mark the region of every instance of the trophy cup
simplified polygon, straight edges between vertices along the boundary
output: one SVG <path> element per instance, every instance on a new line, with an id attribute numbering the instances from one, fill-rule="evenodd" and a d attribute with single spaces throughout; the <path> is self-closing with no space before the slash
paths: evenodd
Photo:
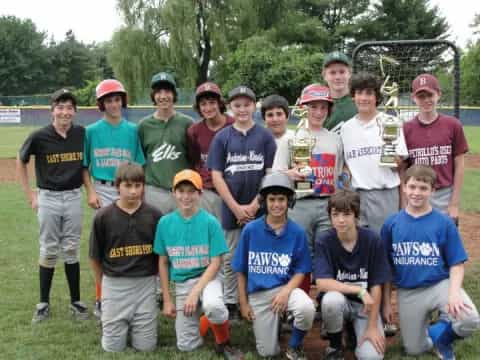
<path id="1" fill-rule="evenodd" d="M 314 136 L 308 128 L 307 111 L 308 110 L 296 107 L 292 112 L 292 114 L 300 119 L 293 138 L 288 140 L 288 144 L 290 155 L 290 166 L 298 169 L 299 173 L 303 175 L 306 179 L 300 180 L 294 182 L 295 191 L 298 198 L 304 197 L 314 193 L 313 185 L 315 180 L 313 171 L 309 165 L 313 148 L 314 148 L 316 140 Z"/>
<path id="2" fill-rule="evenodd" d="M 377 122 L 379 126 L 380 130 L 380 136 L 383 143 L 381 149 L 381 153 L 379 166 L 388 167 L 395 168 L 398 166 L 396 160 L 396 146 L 397 141 L 400 136 L 400 130 L 402 125 L 400 119 L 391 115 L 383 113 L 377 117 Z"/>

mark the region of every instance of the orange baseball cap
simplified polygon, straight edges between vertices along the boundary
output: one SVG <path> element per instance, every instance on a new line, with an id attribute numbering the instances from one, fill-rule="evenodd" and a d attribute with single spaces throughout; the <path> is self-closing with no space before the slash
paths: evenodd
<path id="1" fill-rule="evenodd" d="M 192 184 L 197 190 L 202 191 L 203 187 L 203 184 L 202 179 L 199 173 L 193 170 L 186 169 L 179 172 L 174 176 L 173 183 L 173 190 L 182 182 L 188 182 Z"/>

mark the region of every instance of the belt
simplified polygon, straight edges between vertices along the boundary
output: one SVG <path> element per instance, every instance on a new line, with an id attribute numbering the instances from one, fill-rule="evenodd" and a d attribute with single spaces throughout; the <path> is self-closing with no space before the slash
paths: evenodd
<path id="1" fill-rule="evenodd" d="M 109 181 L 105 180 L 95 179 L 94 183 L 105 185 L 114 186 L 114 181 Z"/>

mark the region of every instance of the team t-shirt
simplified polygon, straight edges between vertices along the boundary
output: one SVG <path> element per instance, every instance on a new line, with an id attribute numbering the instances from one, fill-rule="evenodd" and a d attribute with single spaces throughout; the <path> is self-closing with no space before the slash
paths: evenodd
<path id="1" fill-rule="evenodd" d="M 169 275 L 172 282 L 183 282 L 189 279 L 201 276 L 210 263 L 211 258 L 222 255 L 228 252 L 228 247 L 226 243 L 222 229 L 217 219 L 206 211 L 200 208 L 196 214 L 190 218 L 184 218 L 178 209 L 161 218 L 157 225 L 154 246 L 154 252 L 161 256 L 168 256 L 169 260 Z"/>
<path id="2" fill-rule="evenodd" d="M 101 119 L 86 127 L 83 166 L 89 168 L 91 176 L 99 180 L 114 181 L 117 168 L 123 163 L 128 162 L 134 162 L 143 165 L 145 162 L 144 155 L 138 138 L 137 125 L 122 118 L 118 124 L 113 125 L 105 119 Z"/>
<path id="3" fill-rule="evenodd" d="M 83 127 L 73 124 L 67 132 L 65 138 L 57 133 L 52 123 L 30 134 L 21 147 L 19 153 L 20 160 L 24 163 L 28 163 L 31 155 L 35 156 L 35 169 L 37 186 L 42 189 L 46 189 L 56 191 L 70 190 L 78 188 L 82 185 L 82 172 L 83 146 L 85 131 Z"/>
<path id="4" fill-rule="evenodd" d="M 461 122 L 457 119 L 451 116 L 439 114 L 438 118 L 433 122 L 429 124 L 424 124 L 416 117 L 404 124 L 404 131 L 405 139 L 409 154 L 409 165 L 418 164 L 431 166 L 435 171 L 438 177 L 434 188 L 439 189 L 452 186 L 454 174 L 454 157 L 468 152 L 468 145 L 466 140 Z"/>
<path id="5" fill-rule="evenodd" d="M 233 271 L 245 274 L 247 278 L 247 290 L 248 294 L 263 290 L 267 290 L 287 284 L 294 275 L 300 273 L 306 274 L 311 272 L 311 259 L 305 231 L 293 221 L 289 220 L 278 235 L 267 223 L 264 216 L 246 224 L 242 232 L 231 264 Z"/>
<path id="6" fill-rule="evenodd" d="M 342 126 L 340 134 L 343 145 L 344 155 L 344 159 L 350 171 L 352 179 L 352 186 L 356 189 L 371 190 L 390 189 L 399 186 L 400 182 L 400 178 L 397 171 L 379 165 L 382 146 L 382 141 L 380 135 L 380 128 L 378 124 L 378 117 L 383 116 L 383 113 L 378 113 L 375 118 L 366 123 L 359 120 L 356 115 Z M 403 158 L 409 157 L 402 130 L 400 136 L 397 142 L 396 151 L 397 155 Z"/>
<path id="7" fill-rule="evenodd" d="M 244 133 L 236 129 L 231 125 L 220 131 L 214 138 L 212 142 L 208 157 L 207 164 L 210 169 L 219 171 L 223 173 L 223 177 L 233 197 L 239 204 L 244 205 L 248 204 L 257 196 L 260 184 L 262 179 L 266 173 L 266 169 L 272 168 L 273 160 L 275 155 L 276 147 L 275 140 L 268 130 L 258 125 L 255 125 Z M 222 225 L 224 229 L 229 230 L 238 228 L 237 222 L 235 217 L 224 201 L 222 201 Z"/>
<path id="8" fill-rule="evenodd" d="M 342 246 L 335 229 L 331 229 L 320 234 L 315 242 L 314 273 L 316 279 L 332 279 L 344 283 L 358 286 L 365 289 L 391 281 L 391 271 L 386 252 L 382 242 L 377 233 L 369 229 L 362 227 L 358 227 L 358 240 L 351 252 L 347 250 Z M 346 295 L 352 300 L 362 302 L 356 295 Z"/>
<path id="9" fill-rule="evenodd" d="M 144 203 L 131 215 L 117 206 L 115 202 L 98 210 L 94 219 L 90 239 L 89 256 L 100 262 L 104 274 L 113 277 L 138 277 L 154 275 L 158 273 L 158 258 L 153 252 L 153 244 L 156 226 L 161 215 L 158 210 Z"/>
<path id="10" fill-rule="evenodd" d="M 215 131 L 211 130 L 206 124 L 206 120 L 202 120 L 191 125 L 187 130 L 189 153 L 192 159 L 193 169 L 197 171 L 201 175 L 203 183 L 203 187 L 206 189 L 214 189 L 211 177 L 211 173 L 206 163 L 207 161 L 210 145 L 214 137 L 220 130 L 234 122 L 233 118 L 226 116 L 226 120 L 225 124 L 222 128 Z"/>
<path id="11" fill-rule="evenodd" d="M 468 259 L 457 228 L 451 219 L 433 208 L 430 213 L 417 217 L 413 217 L 404 210 L 387 218 L 381 230 L 381 236 L 394 271 L 394 283 L 400 288 L 414 288 L 431 286 L 449 277 L 449 268 L 455 265 L 464 262 Z"/>
<path id="12" fill-rule="evenodd" d="M 331 115 L 325 120 L 324 127 L 328 130 L 332 131 L 338 134 L 342 125 L 347 121 L 357 114 L 357 109 L 355 105 L 351 96 L 348 94 L 342 97 L 334 99 L 334 104 Z"/>
<path id="13" fill-rule="evenodd" d="M 173 178 L 177 172 L 191 167 L 187 146 L 187 129 L 192 124 L 193 120 L 189 117 L 177 111 L 172 117 L 165 121 L 154 118 L 153 115 L 143 119 L 139 125 L 139 135 L 142 147 L 146 157 L 145 175 L 147 184 L 166 189 L 171 189 Z"/>

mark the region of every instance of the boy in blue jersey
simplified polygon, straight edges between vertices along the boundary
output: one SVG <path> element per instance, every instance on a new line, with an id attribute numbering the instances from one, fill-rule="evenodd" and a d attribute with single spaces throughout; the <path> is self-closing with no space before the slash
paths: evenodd
<path id="1" fill-rule="evenodd" d="M 326 349 L 325 359 L 331 360 L 343 359 L 342 338 L 342 332 L 344 321 L 352 321 L 356 342 L 355 355 L 359 360 L 374 359 L 383 359 L 385 348 L 385 341 L 380 314 L 382 284 L 391 280 L 391 273 L 384 247 L 377 233 L 370 229 L 357 226 L 360 212 L 360 197 L 358 193 L 341 189 L 329 199 L 327 209 L 333 228 L 320 234 L 317 238 L 315 244 L 314 271 L 317 287 L 320 292 L 321 316 L 331 344 Z"/>
<path id="2" fill-rule="evenodd" d="M 176 203 L 177 209 L 161 218 L 157 226 L 154 244 L 154 252 L 159 255 L 159 267 L 163 298 L 163 314 L 168 317 L 175 318 L 175 327 L 177 339 L 177 348 L 182 351 L 193 351 L 203 344 L 202 332 L 211 328 L 215 337 L 215 348 L 217 353 L 222 355 L 227 359 L 242 359 L 244 354 L 230 345 L 228 311 L 223 301 L 223 289 L 222 276 L 219 272 L 222 261 L 222 257 L 228 250 L 221 227 L 216 218 L 199 206 L 203 186 L 200 174 L 192 170 L 182 170 L 176 174 L 173 180 L 173 193 Z M 175 301 L 172 300 L 169 290 L 169 280 L 175 283 Z M 200 303 L 205 315 L 200 318 Z"/>
<path id="3" fill-rule="evenodd" d="M 226 238 L 230 251 L 225 257 L 224 267 L 225 279 L 224 287 L 225 299 L 232 320 L 238 318 L 237 278 L 230 265 L 232 256 L 236 248 L 242 227 L 250 221 L 256 218 L 259 207 L 257 198 L 259 186 L 264 175 L 271 170 L 276 149 L 275 141 L 269 130 L 255 123 L 253 119 L 256 98 L 254 92 L 246 86 L 239 86 L 229 92 L 229 103 L 234 119 L 234 123 L 218 132 L 215 136 L 210 147 L 206 166 L 211 170 L 213 184 L 222 199 L 221 219 Z"/>
<path id="4" fill-rule="evenodd" d="M 136 124 L 131 123 L 122 117 L 122 108 L 127 107 L 127 94 L 125 89 L 119 81 L 112 79 L 100 81 L 96 89 L 97 106 L 103 114 L 102 118 L 87 127 L 85 136 L 83 162 L 83 179 L 87 193 L 89 206 L 95 209 L 109 205 L 118 199 L 118 191 L 114 184 L 116 170 L 122 163 L 133 162 L 143 165 L 145 161 L 138 135 Z M 101 318 L 101 284 L 96 283 L 96 300 L 94 314 L 97 318 Z"/>
<path id="5" fill-rule="evenodd" d="M 417 355 L 434 348 L 441 359 L 446 360 L 455 359 L 452 341 L 470 336 L 480 325 L 478 311 L 470 298 L 463 289 L 464 266 L 467 256 L 457 228 L 452 220 L 431 206 L 430 201 L 436 180 L 436 173 L 430 166 L 414 165 L 405 174 L 403 188 L 407 201 L 407 207 L 398 213 L 389 217 L 382 228 L 381 232 L 391 264 L 394 270 L 394 283 L 397 288 L 397 300 L 401 332 L 404 349 L 410 355 Z M 385 284 L 383 314 L 388 321 L 392 319 L 391 296 L 391 284 Z M 433 311 L 439 311 L 440 315 L 438 322 L 428 326 Z"/>
<path id="6" fill-rule="evenodd" d="M 298 225 L 287 217 L 288 207 L 293 207 L 295 199 L 293 188 L 287 174 L 276 172 L 265 176 L 260 191 L 260 201 L 266 209 L 266 215 L 247 224 L 243 230 L 232 263 L 233 270 L 237 272 L 240 310 L 243 317 L 253 323 L 257 352 L 264 357 L 275 356 L 279 354 L 278 330 L 280 317 L 286 311 L 293 313 L 294 320 L 292 332 L 285 355 L 289 359 L 305 359 L 303 348 L 303 340 L 306 333 L 313 325 L 315 309 L 314 303 L 304 291 L 298 288 L 302 282 L 306 274 L 311 272 L 311 260 L 305 231 Z"/>

